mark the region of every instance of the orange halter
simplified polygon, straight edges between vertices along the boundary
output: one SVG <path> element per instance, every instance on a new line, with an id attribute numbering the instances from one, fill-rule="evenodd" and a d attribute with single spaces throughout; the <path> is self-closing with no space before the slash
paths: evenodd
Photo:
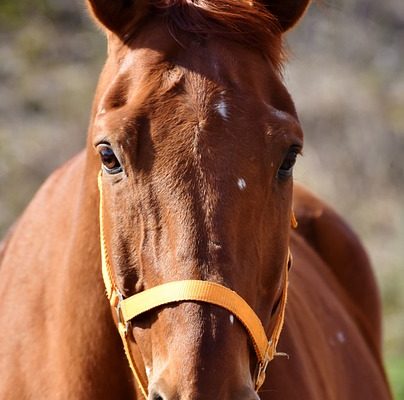
<path id="1" fill-rule="evenodd" d="M 128 361 L 143 396 L 147 399 L 147 381 L 136 365 L 130 350 L 128 333 L 129 323 L 136 316 L 160 306 L 176 302 L 189 301 L 207 302 L 224 308 L 235 315 L 245 328 L 251 339 L 258 361 L 254 381 L 256 392 L 261 387 L 265 380 L 265 373 L 268 363 L 277 355 L 284 355 L 284 353 L 277 353 L 276 349 L 284 323 L 285 312 L 287 299 L 288 279 L 288 272 L 292 259 L 290 251 L 285 262 L 284 274 L 285 274 L 283 291 L 275 325 L 271 337 L 267 338 L 264 328 L 259 318 L 245 300 L 232 290 L 217 283 L 198 280 L 188 280 L 168 282 L 144 291 L 125 299 L 115 284 L 105 242 L 103 223 L 103 201 L 102 180 L 101 171 L 98 176 L 98 185 L 100 196 L 99 212 L 102 270 L 102 274 L 108 299 L 117 316 L 117 327 L 120 334 Z M 292 219 L 292 226 L 296 228 L 296 221 L 293 214 Z"/>

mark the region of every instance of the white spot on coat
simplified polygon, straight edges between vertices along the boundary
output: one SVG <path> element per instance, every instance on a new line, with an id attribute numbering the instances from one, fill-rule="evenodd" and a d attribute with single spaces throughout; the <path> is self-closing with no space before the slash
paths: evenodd
<path id="1" fill-rule="evenodd" d="M 228 108 L 226 103 L 224 99 L 222 97 L 221 99 L 215 106 L 216 111 L 217 111 L 222 118 L 226 120 L 228 117 Z"/>
<path id="2" fill-rule="evenodd" d="M 151 368 L 147 366 L 146 365 L 145 370 L 146 374 L 148 378 L 150 378 Z"/>
<path id="3" fill-rule="evenodd" d="M 246 182 L 243 178 L 239 178 L 237 182 L 237 184 L 240 190 L 242 190 L 242 191 L 246 189 Z"/>
<path id="4" fill-rule="evenodd" d="M 290 115 L 287 113 L 283 111 L 277 109 L 273 109 L 273 113 L 275 116 L 277 118 L 281 120 L 288 120 L 290 119 Z"/>
<path id="5" fill-rule="evenodd" d="M 345 332 L 339 331 L 338 331 L 336 335 L 337 340 L 341 343 L 345 343 L 346 339 L 346 337 L 344 333 Z"/>

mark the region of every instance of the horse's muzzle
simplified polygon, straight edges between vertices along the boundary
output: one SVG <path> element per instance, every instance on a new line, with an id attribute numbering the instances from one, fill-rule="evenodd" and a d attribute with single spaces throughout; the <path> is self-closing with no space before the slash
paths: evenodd
<path id="1" fill-rule="evenodd" d="M 180 392 L 170 385 L 163 382 L 158 382 L 152 385 L 149 393 L 148 400 L 258 400 L 260 399 L 256 392 L 251 388 L 245 387 L 241 389 L 231 388 L 227 391 L 227 394 L 215 395 L 211 393 L 205 395 L 203 389 L 199 390 L 187 391 L 183 393 Z"/>

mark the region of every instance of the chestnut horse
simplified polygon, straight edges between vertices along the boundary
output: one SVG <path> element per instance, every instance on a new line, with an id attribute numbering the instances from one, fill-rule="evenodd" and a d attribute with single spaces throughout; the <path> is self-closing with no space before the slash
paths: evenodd
<path id="1" fill-rule="evenodd" d="M 297 156 L 302 151 L 303 135 L 294 106 L 281 78 L 283 36 L 302 16 L 309 0 L 113 0 L 88 0 L 89 9 L 108 37 L 108 56 L 95 96 L 86 150 L 51 175 L 0 246 L 0 399 L 143 399 L 133 376 L 107 300 L 101 274 L 101 260 L 98 177 L 100 171 L 104 241 L 113 280 L 125 299 L 167 282 L 186 280 L 212 282 L 233 290 L 249 304 L 270 337 L 281 314 L 280 301 L 287 287 L 289 247 L 295 263 L 291 269 L 285 322 L 278 348 L 289 356 L 276 358 L 269 364 L 265 381 L 257 393 L 253 384 L 257 358 L 249 333 L 236 314 L 209 302 L 179 301 L 156 307 L 132 319 L 128 326 L 128 353 L 147 380 L 148 400 L 247 400 L 260 399 L 346 400 L 391 399 L 381 359 L 381 330 L 379 296 L 366 254 L 356 236 L 335 212 L 300 186 L 293 191 L 292 172 Z M 292 232 L 292 202 L 300 226 Z"/>

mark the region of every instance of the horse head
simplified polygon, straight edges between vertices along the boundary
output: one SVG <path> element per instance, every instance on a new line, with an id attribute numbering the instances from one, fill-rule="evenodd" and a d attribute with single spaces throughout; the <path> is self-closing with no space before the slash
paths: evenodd
<path id="1" fill-rule="evenodd" d="M 215 282 L 237 292 L 255 312 L 267 332 L 271 332 L 284 285 L 292 209 L 292 172 L 296 158 L 302 147 L 302 134 L 293 103 L 281 80 L 282 46 L 283 33 L 297 22 L 307 5 L 307 0 L 258 2 L 237 0 L 202 1 L 167 0 L 89 0 L 90 9 L 108 36 L 108 57 L 98 85 L 89 132 L 88 153 L 96 169 L 101 168 L 104 242 L 114 281 L 125 298 L 167 282 L 189 280 Z M 240 321 L 227 310 L 212 304 L 185 300 L 158 307 L 133 319 L 130 325 L 129 351 L 139 352 L 148 377 L 149 399 L 257 399 L 253 379 L 257 361 L 249 336 Z"/>

